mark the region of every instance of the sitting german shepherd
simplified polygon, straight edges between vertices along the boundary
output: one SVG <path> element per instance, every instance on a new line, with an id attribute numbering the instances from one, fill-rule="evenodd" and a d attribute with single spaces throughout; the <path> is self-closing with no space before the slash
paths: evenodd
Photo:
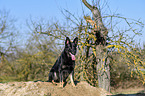
<path id="1" fill-rule="evenodd" d="M 74 76 L 75 60 L 75 55 L 77 51 L 78 37 L 76 37 L 73 41 L 72 43 L 68 37 L 66 37 L 65 46 L 64 50 L 63 51 L 56 61 L 52 68 L 51 69 L 49 73 L 49 78 L 48 82 L 60 82 L 60 87 L 63 87 L 64 81 L 65 83 L 67 78 L 70 74 L 70 78 L 72 86 L 75 87 L 74 80 Z"/>

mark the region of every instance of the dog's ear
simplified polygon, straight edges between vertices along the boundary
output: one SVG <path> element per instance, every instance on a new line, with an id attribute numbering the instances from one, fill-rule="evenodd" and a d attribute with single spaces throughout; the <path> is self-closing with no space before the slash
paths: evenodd
<path id="1" fill-rule="evenodd" d="M 74 42 L 77 46 L 78 42 L 78 37 L 77 37 L 73 40 L 73 44 Z"/>
<path id="2" fill-rule="evenodd" d="M 69 37 L 66 37 L 65 45 L 66 44 L 70 44 L 70 40 Z"/>

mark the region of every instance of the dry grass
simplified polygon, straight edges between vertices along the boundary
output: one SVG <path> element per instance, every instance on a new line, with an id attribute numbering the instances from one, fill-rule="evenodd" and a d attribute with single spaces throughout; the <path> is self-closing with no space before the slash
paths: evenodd
<path id="1" fill-rule="evenodd" d="M 122 82 L 118 83 L 118 87 L 114 88 L 110 88 L 112 89 L 111 92 L 113 94 L 134 94 L 139 93 L 145 90 L 144 89 L 144 88 L 141 82 L 136 80 L 132 80 L 134 81 L 130 81 Z"/>

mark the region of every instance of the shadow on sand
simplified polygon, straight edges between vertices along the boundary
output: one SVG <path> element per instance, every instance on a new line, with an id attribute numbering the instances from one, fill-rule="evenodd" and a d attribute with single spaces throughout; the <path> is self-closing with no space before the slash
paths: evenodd
<path id="1" fill-rule="evenodd" d="M 136 94 L 122 94 L 110 95 L 106 95 L 109 96 L 145 96 L 145 93 L 138 93 Z"/>

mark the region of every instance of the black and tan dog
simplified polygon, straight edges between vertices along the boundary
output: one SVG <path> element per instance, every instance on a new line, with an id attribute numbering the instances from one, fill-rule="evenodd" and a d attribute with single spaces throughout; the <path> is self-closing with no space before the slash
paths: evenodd
<path id="1" fill-rule="evenodd" d="M 64 82 L 66 82 L 67 77 L 70 75 L 71 84 L 75 87 L 74 80 L 74 76 L 75 60 L 75 55 L 77 51 L 78 37 L 76 37 L 73 41 L 72 43 L 68 37 L 66 37 L 65 46 L 64 50 L 63 51 L 56 61 L 55 63 L 51 69 L 49 73 L 49 78 L 48 82 L 60 82 L 60 87 L 63 87 Z"/>

